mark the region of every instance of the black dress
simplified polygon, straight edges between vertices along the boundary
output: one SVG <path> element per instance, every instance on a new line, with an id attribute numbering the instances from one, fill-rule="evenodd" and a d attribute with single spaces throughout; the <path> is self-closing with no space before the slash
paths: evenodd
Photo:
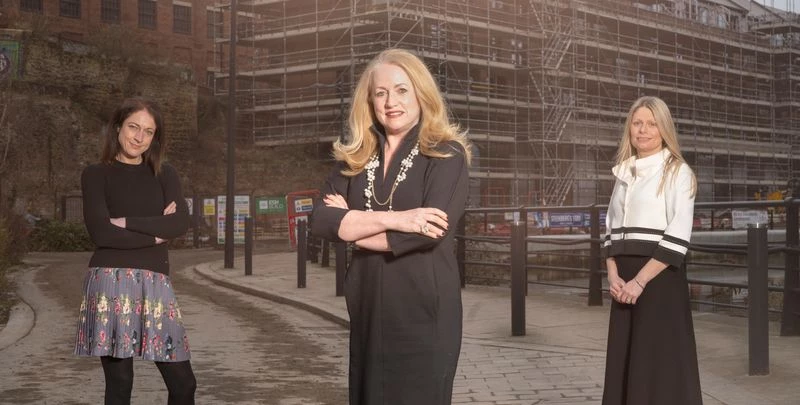
<path id="1" fill-rule="evenodd" d="M 695 341 L 686 274 L 685 269 L 669 266 L 649 282 L 635 305 L 622 304 L 612 300 L 610 316 L 603 405 L 702 405 L 702 400 L 697 362 Z M 630 281 L 651 257 L 631 256 L 615 256 L 619 276 L 626 281 Z"/>
<path id="2" fill-rule="evenodd" d="M 354 249 L 345 282 L 345 294 L 350 320 L 350 362 L 349 389 L 351 405 L 433 405 L 450 404 L 462 335 L 462 310 L 459 276 L 454 247 L 454 232 L 458 219 L 463 215 L 468 188 L 468 172 L 463 149 L 457 142 L 440 145 L 440 150 L 452 154 L 450 158 L 431 158 L 418 154 L 394 193 L 392 210 L 399 211 L 422 207 L 437 207 L 448 214 L 449 228 L 444 238 L 434 239 L 416 233 L 386 232 L 391 252 L 377 252 L 360 249 Z M 336 193 L 345 196 L 350 209 L 365 210 L 367 180 L 365 171 L 352 178 L 340 174 L 342 166 L 336 166 L 321 194 Z M 380 166 L 375 170 L 375 190 L 379 201 L 385 201 L 400 170 L 400 162 L 409 154 L 418 138 L 418 125 L 405 138 L 393 158 L 385 180 L 382 175 L 384 160 L 381 153 Z M 346 210 L 326 207 L 318 201 L 311 219 L 311 229 L 314 234 L 332 240 L 339 240 L 337 233 Z M 371 206 L 376 211 L 389 209 L 372 200 Z M 379 130 L 372 130 L 378 134 L 382 150 L 386 140 Z"/>

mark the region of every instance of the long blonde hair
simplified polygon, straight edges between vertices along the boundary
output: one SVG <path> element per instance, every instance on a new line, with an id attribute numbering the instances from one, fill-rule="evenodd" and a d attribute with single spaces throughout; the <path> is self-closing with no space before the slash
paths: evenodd
<path id="1" fill-rule="evenodd" d="M 636 154 L 631 139 L 631 124 L 634 113 L 641 108 L 646 108 L 651 111 L 662 139 L 663 147 L 667 149 L 671 155 L 668 159 L 664 169 L 664 174 L 657 190 L 657 195 L 662 193 L 667 179 L 674 182 L 679 168 L 686 162 L 681 153 L 674 122 L 669 109 L 665 102 L 658 97 L 650 96 L 643 96 L 636 100 L 629 110 L 616 156 L 616 164 L 620 165 Z M 697 186 L 696 179 L 692 174 L 692 196 L 696 193 Z"/>
<path id="2" fill-rule="evenodd" d="M 471 150 L 465 134 L 457 125 L 450 122 L 446 105 L 433 77 L 423 62 L 409 51 L 401 49 L 386 49 L 371 60 L 361 75 L 353 94 L 349 119 L 350 138 L 347 143 L 336 141 L 333 146 L 334 159 L 347 163 L 348 168 L 342 171 L 343 175 L 352 176 L 359 174 L 379 146 L 377 138 L 369 129 L 377 122 L 371 99 L 374 71 L 379 65 L 388 64 L 400 67 L 407 74 L 416 93 L 421 112 L 419 139 L 420 154 L 441 159 L 452 155 L 436 150 L 439 145 L 454 140 L 463 146 L 467 163 L 471 162 Z"/>

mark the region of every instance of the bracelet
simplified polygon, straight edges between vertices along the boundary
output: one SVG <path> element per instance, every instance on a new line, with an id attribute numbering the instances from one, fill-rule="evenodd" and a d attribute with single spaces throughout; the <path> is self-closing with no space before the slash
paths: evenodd
<path id="1" fill-rule="evenodd" d="M 644 286 L 637 280 L 639 279 L 634 278 L 633 279 L 636 283 L 641 289 L 644 289 Z"/>

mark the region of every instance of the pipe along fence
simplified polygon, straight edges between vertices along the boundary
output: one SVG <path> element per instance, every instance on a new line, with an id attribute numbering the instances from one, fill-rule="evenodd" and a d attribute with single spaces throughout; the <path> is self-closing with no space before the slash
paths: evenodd
<path id="1" fill-rule="evenodd" d="M 456 226 L 456 252 L 463 288 L 469 280 L 473 284 L 510 285 L 512 336 L 525 335 L 525 297 L 531 284 L 587 290 L 587 306 L 603 305 L 605 269 L 601 251 L 604 212 L 607 206 L 597 204 L 586 206 L 490 208 L 469 208 Z M 780 336 L 800 336 L 800 237 L 798 219 L 799 199 L 788 198 L 782 201 L 704 202 L 695 204 L 695 217 L 710 211 L 713 219 L 716 213 L 742 209 L 769 211 L 769 220 L 764 223 L 752 224 L 744 231 L 711 229 L 706 231 L 695 229 L 686 262 L 691 289 L 709 287 L 737 296 L 729 302 L 699 298 L 691 301 L 698 308 L 706 308 L 745 311 L 748 317 L 749 357 L 749 375 L 769 374 L 768 330 L 770 318 L 780 319 Z M 331 243 L 311 236 L 301 221 L 298 233 L 298 288 L 306 287 L 305 261 L 317 262 L 323 267 L 330 267 Z M 336 271 L 336 296 L 342 296 L 349 251 L 346 243 L 333 243 Z M 542 217 L 581 213 L 584 219 L 566 231 L 549 227 Z M 769 264 L 781 261 L 779 255 L 783 257 L 782 267 Z M 783 285 L 773 280 L 782 278 L 775 273 L 782 273 Z M 717 218 L 717 223 L 725 225 L 725 218 Z M 769 238 L 782 240 L 770 242 Z"/>

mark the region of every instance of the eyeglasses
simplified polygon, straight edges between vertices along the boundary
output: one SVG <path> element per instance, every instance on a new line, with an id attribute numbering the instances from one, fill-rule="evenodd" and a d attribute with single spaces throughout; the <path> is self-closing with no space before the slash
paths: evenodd
<path id="1" fill-rule="evenodd" d="M 155 129 L 149 128 L 145 129 L 141 128 L 138 124 L 131 122 L 126 125 L 126 128 L 130 131 L 135 133 L 139 133 L 140 131 L 146 135 L 146 136 L 150 137 L 154 136 L 155 132 Z"/>
<path id="2" fill-rule="evenodd" d="M 654 121 L 646 121 L 636 120 L 631 123 L 631 126 L 636 129 L 640 129 L 643 125 L 645 128 L 649 130 L 656 129 L 658 124 Z"/>

